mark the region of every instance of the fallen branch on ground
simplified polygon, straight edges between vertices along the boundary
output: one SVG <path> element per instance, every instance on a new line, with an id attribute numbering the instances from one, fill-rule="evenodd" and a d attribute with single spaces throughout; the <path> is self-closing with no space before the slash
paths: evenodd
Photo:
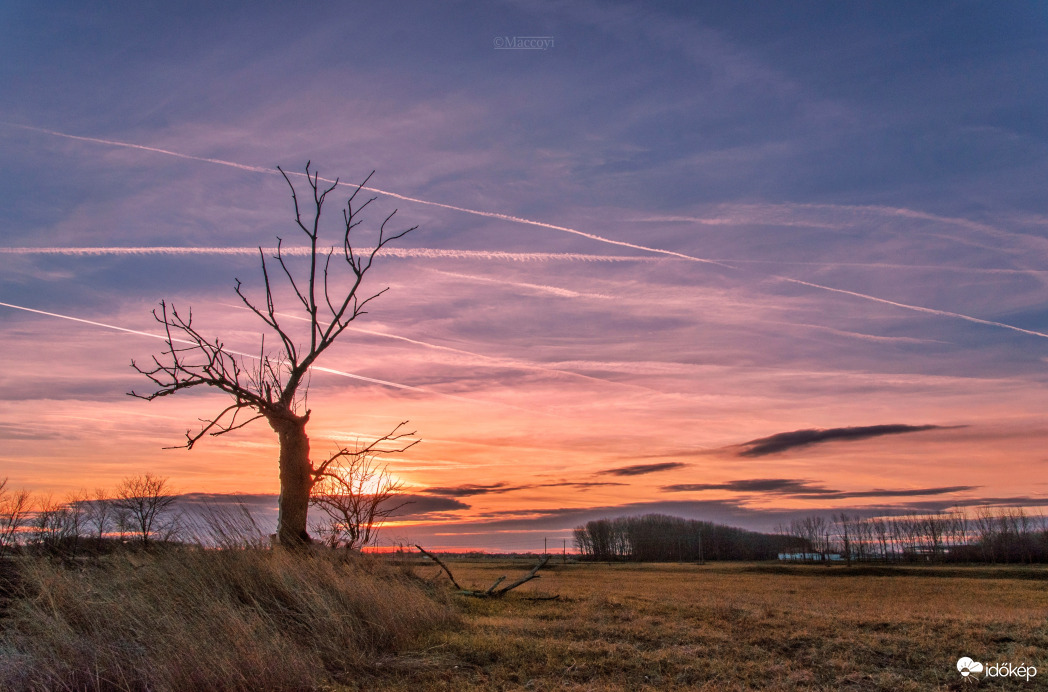
<path id="1" fill-rule="evenodd" d="M 428 552 L 419 545 L 414 545 L 422 554 L 434 560 L 442 569 L 446 573 L 459 594 L 479 598 L 500 598 L 510 591 L 533 579 L 540 577 L 537 573 L 550 560 L 550 555 L 544 556 L 536 566 L 531 569 L 528 573 L 516 581 L 501 589 L 497 588 L 507 577 L 500 576 L 491 586 L 484 590 L 463 589 L 457 582 L 448 566 L 436 556 Z M 553 596 L 549 600 L 559 598 L 559 596 Z"/>

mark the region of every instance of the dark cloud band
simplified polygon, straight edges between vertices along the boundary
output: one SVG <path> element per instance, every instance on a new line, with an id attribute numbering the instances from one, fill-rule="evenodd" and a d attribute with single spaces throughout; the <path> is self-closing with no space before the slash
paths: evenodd
<path id="1" fill-rule="evenodd" d="M 922 425 L 889 424 L 885 425 L 861 426 L 825 429 L 807 429 L 781 433 L 740 444 L 738 456 L 755 457 L 781 453 L 794 448 L 834 441 L 860 440 L 889 435 L 895 435 L 941 429 L 949 429 L 936 425 Z"/>
<path id="2" fill-rule="evenodd" d="M 600 471 L 597 475 L 632 476 L 642 475 L 677 469 L 688 465 L 681 462 L 661 462 L 663 463 L 639 464 Z"/>
<path id="3" fill-rule="evenodd" d="M 853 491 L 844 491 L 828 488 L 808 480 L 794 479 L 771 478 L 738 480 L 715 484 L 679 484 L 664 486 L 660 489 L 666 492 L 690 492 L 716 490 L 743 493 L 763 493 L 798 499 L 843 499 L 873 497 L 915 497 L 940 495 L 977 489 L 980 486 L 946 486 L 923 488 L 889 489 L 876 489 Z"/>

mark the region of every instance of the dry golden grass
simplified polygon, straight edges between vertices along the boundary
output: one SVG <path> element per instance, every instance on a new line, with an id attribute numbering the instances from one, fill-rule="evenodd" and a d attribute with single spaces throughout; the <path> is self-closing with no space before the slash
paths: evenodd
<path id="1" fill-rule="evenodd" d="M 1041 669 L 1035 681 L 985 680 L 980 688 L 1040 690 L 1048 674 L 1048 572 L 1043 568 L 858 568 L 746 564 L 662 565 L 551 564 L 538 579 L 497 600 L 454 596 L 434 565 L 403 569 L 377 559 L 346 560 L 333 552 L 302 559 L 279 551 L 179 551 L 163 554 L 117 554 L 74 568 L 41 559 L 25 561 L 17 594 L 0 617 L 0 689 L 23 690 L 555 690 L 949 690 L 970 688 L 953 667 L 962 654 L 987 662 L 1028 663 Z M 533 566 L 528 561 L 453 561 L 449 563 L 463 587 L 486 587 L 504 573 L 511 580 Z M 439 587 L 427 587 L 417 576 L 432 577 Z M 530 600 L 555 593 L 560 600 Z"/>
<path id="2" fill-rule="evenodd" d="M 543 576 L 500 600 L 461 599 L 465 626 L 433 635 L 415 654 L 401 658 L 398 668 L 385 678 L 361 680 L 351 689 L 456 690 L 940 690 L 971 688 L 954 667 L 963 654 L 987 662 L 1025 663 L 1041 668 L 1035 681 L 985 680 L 981 686 L 996 689 L 1040 689 L 1048 675 L 1048 570 L 1041 568 L 863 568 L 734 564 L 684 565 L 553 565 Z M 464 587 L 488 586 L 499 575 L 526 571 L 528 563 L 454 561 L 449 564 Z M 559 601 L 525 600 L 541 594 L 561 594 Z M 427 575 L 436 567 L 418 570 Z"/>
<path id="3" fill-rule="evenodd" d="M 146 690 L 159 692 L 201 690 L 300 690 L 329 688 L 339 680 L 357 679 L 377 669 L 399 650 L 412 648 L 422 632 L 453 627 L 458 619 L 440 594 L 435 595 L 417 580 L 380 561 L 364 558 L 346 559 L 346 554 L 320 550 L 308 555 L 266 550 L 205 551 L 197 549 L 180 549 L 158 553 L 120 553 L 75 565 L 39 558 L 19 559 L 17 583 L 0 616 L 0 690 Z"/>

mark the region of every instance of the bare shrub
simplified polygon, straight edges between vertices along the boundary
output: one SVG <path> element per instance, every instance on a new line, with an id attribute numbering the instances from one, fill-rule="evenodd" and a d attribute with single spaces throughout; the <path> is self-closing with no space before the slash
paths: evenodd
<path id="1" fill-rule="evenodd" d="M 98 488 L 91 499 L 83 499 L 86 524 L 94 529 L 93 533 L 96 539 L 96 546 L 100 547 L 108 531 L 115 526 L 116 518 L 116 510 L 113 499 L 102 488 Z"/>
<path id="2" fill-rule="evenodd" d="M 7 486 L 9 480 L 5 477 L 0 483 L 0 556 L 4 555 L 16 546 L 20 538 L 21 529 L 26 525 L 31 509 L 31 498 L 28 490 L 11 491 Z"/>
<path id="3" fill-rule="evenodd" d="M 344 547 L 358 550 L 373 543 L 382 524 L 398 510 L 409 502 L 398 499 L 404 484 L 392 475 L 387 464 L 382 462 L 379 455 L 401 453 L 418 443 L 417 439 L 404 442 L 415 433 L 402 432 L 404 421 L 391 432 L 369 443 L 343 447 L 317 467 L 309 504 L 325 512 L 327 522 L 314 523 L 313 527 L 331 547 Z"/>
<path id="4" fill-rule="evenodd" d="M 117 487 L 116 494 L 113 504 L 118 514 L 118 525 L 123 523 L 125 528 L 136 535 L 143 545 L 147 546 L 154 534 L 160 534 L 162 538 L 168 538 L 177 528 L 173 519 L 168 513 L 177 500 L 177 495 L 170 492 L 168 479 L 155 476 L 149 472 L 143 475 L 125 478 Z"/>
<path id="5" fill-rule="evenodd" d="M 40 500 L 37 511 L 30 521 L 31 532 L 37 545 L 48 551 L 57 551 L 61 546 L 67 530 L 66 514 L 68 510 L 64 504 L 54 500 L 50 495 Z"/>

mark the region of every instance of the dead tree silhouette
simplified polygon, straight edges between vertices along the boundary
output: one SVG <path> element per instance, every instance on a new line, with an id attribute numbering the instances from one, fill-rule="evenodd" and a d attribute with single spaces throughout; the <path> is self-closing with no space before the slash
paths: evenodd
<path id="1" fill-rule="evenodd" d="M 371 249 L 355 249 L 350 237 L 362 221 L 359 214 L 377 198 L 355 202 L 374 172 L 352 190 L 344 208 L 341 247 L 323 248 L 319 241 L 323 204 L 340 182 L 322 188 L 319 176 L 306 162 L 305 173 L 313 198 L 301 205 L 295 186 L 283 169 L 277 167 L 291 189 L 296 226 L 308 239 L 310 250 L 308 262 L 297 270 L 282 251 L 283 240 L 279 237 L 275 254 L 271 255 L 294 297 L 290 300 L 305 317 L 296 318 L 309 323 L 309 337 L 297 340 L 287 323 L 294 319 L 277 311 L 267 254 L 259 247 L 265 291 L 264 305 L 247 298 L 241 281 L 236 278 L 235 291 L 241 300 L 265 325 L 255 358 L 228 349 L 220 339 L 204 337 L 193 324 L 192 310 L 184 314 L 163 300 L 153 314 L 166 333 L 166 348 L 145 368 L 132 361 L 132 367 L 156 385 L 156 391 L 145 395 L 132 391 L 129 395 L 150 400 L 191 389 L 210 388 L 226 393 L 231 400 L 216 416 L 202 419 L 199 431 L 188 430 L 182 447 L 191 448 L 203 437 L 226 434 L 263 417 L 278 436 L 280 489 L 277 535 L 279 543 L 292 547 L 311 542 L 306 523 L 311 488 L 331 462 L 313 467 L 306 428 L 311 414 L 304 401 L 311 367 L 355 319 L 365 314 L 367 305 L 387 291 L 388 287 L 369 295 L 362 292 L 362 282 L 382 248 L 414 230 L 417 226 L 391 233 L 386 230 L 397 210 L 385 217 L 379 228 L 377 241 Z M 274 353 L 266 352 L 265 334 L 275 334 L 281 347 Z M 382 440 L 394 441 L 410 436 L 399 426 Z"/>

